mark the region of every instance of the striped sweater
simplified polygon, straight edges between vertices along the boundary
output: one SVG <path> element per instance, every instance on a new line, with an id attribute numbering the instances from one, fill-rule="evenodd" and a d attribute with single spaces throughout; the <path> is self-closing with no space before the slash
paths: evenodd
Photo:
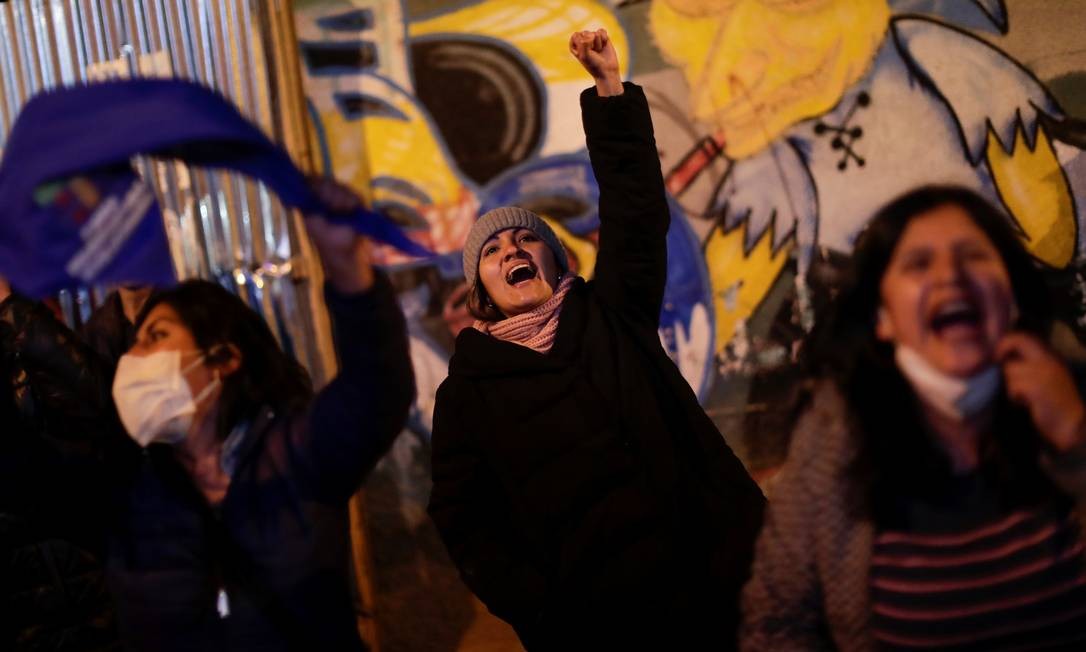
<path id="1" fill-rule="evenodd" d="M 866 513 L 863 496 L 857 496 L 846 479 L 857 452 L 848 430 L 845 402 L 831 382 L 819 385 L 807 411 L 797 421 L 787 459 L 773 487 L 763 528 L 758 540 L 750 579 L 742 592 L 741 650 L 775 652 L 833 650 L 865 652 L 883 647 L 875 635 L 908 635 L 887 613 L 901 615 L 900 592 L 878 592 L 872 582 L 878 578 L 880 588 L 902 588 L 901 580 L 916 582 L 963 582 L 962 566 L 953 564 L 942 569 L 957 575 L 904 577 L 890 573 L 900 564 L 883 564 L 890 559 L 908 559 L 911 553 L 933 554 L 933 546 L 923 547 L 920 536 L 903 540 L 904 532 L 880 531 Z M 997 529 L 1022 518 L 1017 528 L 1004 531 L 1015 546 L 1041 536 L 1040 546 L 1049 546 L 1046 563 L 1058 563 L 1079 555 L 1073 520 L 1081 518 L 1086 500 L 1086 449 L 1055 458 L 1043 458 L 1040 463 L 1055 483 L 1075 501 L 1075 508 L 1056 517 L 1039 512 L 996 515 L 990 522 L 970 523 L 957 532 L 940 528 L 948 536 L 957 536 L 966 553 L 975 551 L 969 543 L 992 554 L 1001 552 Z M 1010 555 L 979 575 L 978 581 L 1000 579 L 999 574 L 1030 573 L 1030 561 L 1023 562 Z M 949 608 L 965 609 L 993 605 L 982 601 L 1000 598 L 983 590 L 950 595 Z M 1061 599 L 1060 610 L 1082 596 L 1075 587 Z M 1072 563 L 1057 569 L 1064 579 L 1075 583 Z M 995 621 L 1002 625 L 1019 618 L 1006 610 Z M 937 635 L 930 621 L 921 628 L 924 635 Z M 963 640 L 979 649 L 992 649 L 979 641 Z M 959 621 L 957 631 L 968 635 L 970 629 Z M 1060 587 L 1051 583 L 1047 590 L 1055 595 Z M 905 528 L 912 536 L 924 534 Z"/>
<path id="2" fill-rule="evenodd" d="M 880 531 L 874 538 L 870 571 L 872 634 L 882 650 L 1018 650 L 1063 649 L 1074 644 L 1086 649 L 1086 571 L 1083 566 L 1083 545 L 1077 525 L 1066 510 L 1048 506 L 1016 511 L 974 526 L 939 532 L 909 531 Z"/>

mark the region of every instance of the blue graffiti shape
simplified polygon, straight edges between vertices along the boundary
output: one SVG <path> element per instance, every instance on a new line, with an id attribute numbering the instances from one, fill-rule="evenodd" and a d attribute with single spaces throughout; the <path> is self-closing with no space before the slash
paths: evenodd
<path id="1" fill-rule="evenodd" d="M 416 201 L 421 205 L 432 205 L 434 202 L 428 194 L 416 185 L 405 179 L 385 175 L 381 175 L 373 178 L 370 183 L 372 188 L 380 188 L 392 191 L 400 195 L 408 197 Z"/>
<path id="2" fill-rule="evenodd" d="M 362 31 L 374 28 L 374 18 L 372 10 L 367 8 L 355 10 L 335 15 L 322 17 L 317 19 L 317 24 L 320 28 L 331 31 Z"/>
<path id="3" fill-rule="evenodd" d="M 817 222 L 818 207 L 817 192 L 809 172 L 800 145 L 789 140 L 775 142 L 759 153 L 733 165 L 717 199 L 722 214 L 724 231 L 730 231 L 745 223 L 747 228 L 744 243 L 744 252 L 749 253 L 768 230 L 772 228 L 773 250 L 778 251 L 790 237 L 798 235 L 797 231 L 810 230 L 813 237 Z M 767 179 L 777 181 L 767 188 L 761 187 L 758 182 Z"/>
<path id="4" fill-rule="evenodd" d="M 1020 127 L 1024 132 L 1027 146 L 1033 148 L 1041 115 L 1062 119 L 1063 114 L 1055 100 L 1029 70 L 1009 58 L 998 48 L 964 31 L 926 19 L 899 18 L 892 20 L 891 33 L 911 72 L 927 87 L 942 100 L 955 119 L 964 148 L 974 166 L 982 165 L 986 156 L 989 131 L 994 132 L 1005 152 L 1013 152 L 1016 132 Z M 961 80 L 984 80 L 984 88 L 1000 89 L 1000 92 L 977 92 L 977 87 Z M 945 65 L 948 60 L 956 63 L 953 67 Z"/>
<path id="5" fill-rule="evenodd" d="M 579 153 L 533 160 L 509 170 L 495 179 L 484 188 L 481 198 L 480 214 L 500 206 L 517 205 L 561 221 L 564 226 L 576 235 L 584 235 L 598 228 L 598 210 L 599 192 L 589 160 L 585 154 Z"/>
<path id="6" fill-rule="evenodd" d="M 349 119 L 359 119 L 367 117 L 374 117 L 387 118 L 406 122 L 410 120 L 407 115 L 383 99 L 368 94 L 353 92 L 341 92 L 333 94 L 334 100 L 343 116 Z"/>
<path id="7" fill-rule="evenodd" d="M 890 0 L 890 7 L 895 15 L 913 14 L 930 16 L 945 20 L 963 28 L 988 32 L 1006 34 L 1009 27 L 1005 3 L 1001 0 Z"/>

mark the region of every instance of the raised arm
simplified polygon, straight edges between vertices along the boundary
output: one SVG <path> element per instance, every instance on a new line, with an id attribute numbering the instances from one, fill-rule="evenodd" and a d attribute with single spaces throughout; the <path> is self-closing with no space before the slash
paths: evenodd
<path id="1" fill-rule="evenodd" d="M 600 223 L 599 250 L 595 273 L 595 284 L 600 297 L 614 309 L 628 315 L 636 322 L 655 329 L 658 323 L 666 278 L 667 257 L 666 240 L 670 217 L 648 104 L 641 87 L 631 83 L 622 83 L 619 77 L 617 55 L 604 29 L 596 32 L 577 32 L 570 39 L 570 50 L 595 80 L 595 88 L 584 91 L 581 96 L 582 115 L 588 149 L 600 192 L 599 209 Z"/>
<path id="2" fill-rule="evenodd" d="M 327 279 L 325 298 L 331 315 L 340 368 L 338 375 L 315 398 L 309 417 L 309 443 L 320 485 L 335 499 L 346 499 L 354 492 L 403 428 L 414 396 L 414 378 L 409 356 L 404 318 L 396 302 L 392 286 L 384 276 L 375 272 L 370 261 L 370 243 L 348 226 L 336 225 L 317 217 L 307 217 L 307 229 L 322 261 Z M 331 181 L 317 186 L 327 204 L 347 211 L 359 200 L 349 190 Z"/>

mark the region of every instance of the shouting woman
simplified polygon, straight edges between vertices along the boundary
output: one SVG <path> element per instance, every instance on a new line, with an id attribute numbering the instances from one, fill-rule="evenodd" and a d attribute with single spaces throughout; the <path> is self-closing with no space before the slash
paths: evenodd
<path id="1" fill-rule="evenodd" d="M 479 321 L 458 336 L 449 376 L 438 391 L 433 436 L 433 491 L 429 510 L 466 583 L 496 615 L 512 624 L 528 649 L 638 645 L 689 638 L 721 648 L 734 647 L 738 592 L 746 576 L 765 501 L 661 346 L 657 330 L 666 277 L 666 235 L 670 219 L 647 102 L 639 86 L 620 82 L 617 55 L 605 31 L 574 33 L 569 48 L 596 82 L 580 96 L 588 149 L 600 190 L 600 248 L 593 282 L 572 275 L 563 246 L 542 218 L 520 207 L 495 208 L 475 223 L 464 248 L 464 272 L 470 287 L 469 306 Z"/>
<path id="2" fill-rule="evenodd" d="M 975 192 L 959 187 L 922 187 L 891 202 L 875 216 L 857 242 L 846 283 L 812 354 L 817 379 L 811 402 L 796 426 L 788 456 L 775 485 L 750 580 L 743 594 L 742 647 L 747 650 L 1079 650 L 1086 641 L 1086 575 L 1079 522 L 1086 499 L 1086 408 L 1068 366 L 1045 343 L 1051 327 L 1051 305 L 1043 278 L 1007 218 Z"/>

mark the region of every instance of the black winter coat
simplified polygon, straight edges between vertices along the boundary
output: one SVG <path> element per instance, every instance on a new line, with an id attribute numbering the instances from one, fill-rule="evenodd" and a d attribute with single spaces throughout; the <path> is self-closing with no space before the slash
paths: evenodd
<path id="1" fill-rule="evenodd" d="M 153 444 L 121 495 L 122 506 L 112 533 L 107 575 L 118 602 L 122 639 L 136 650 L 194 650 L 362 650 L 350 590 L 348 501 L 402 428 L 415 393 L 404 324 L 389 281 L 381 276 L 368 294 L 347 297 L 326 291 L 340 362 L 340 373 L 303 409 L 268 405 L 249 427 L 237 450 L 237 464 L 224 500 L 212 509 L 167 447 Z M 230 614 L 225 620 L 218 617 L 218 588 L 225 588 Z"/>
<path id="2" fill-rule="evenodd" d="M 695 639 L 708 650 L 734 648 L 738 592 L 746 579 L 765 498 L 698 403 L 694 394 L 662 347 L 657 331 L 666 274 L 666 237 L 669 215 L 647 103 L 640 87 L 627 83 L 623 95 L 600 99 L 592 88 L 581 95 L 581 105 L 589 152 L 600 189 L 600 244 L 594 281 L 577 281 L 565 300 L 553 349 L 546 355 L 468 328 L 458 336 L 448 378 L 438 390 L 433 432 L 433 489 L 429 511 L 466 583 L 496 615 L 513 624 L 527 648 L 547 649 L 640 647 Z"/>

